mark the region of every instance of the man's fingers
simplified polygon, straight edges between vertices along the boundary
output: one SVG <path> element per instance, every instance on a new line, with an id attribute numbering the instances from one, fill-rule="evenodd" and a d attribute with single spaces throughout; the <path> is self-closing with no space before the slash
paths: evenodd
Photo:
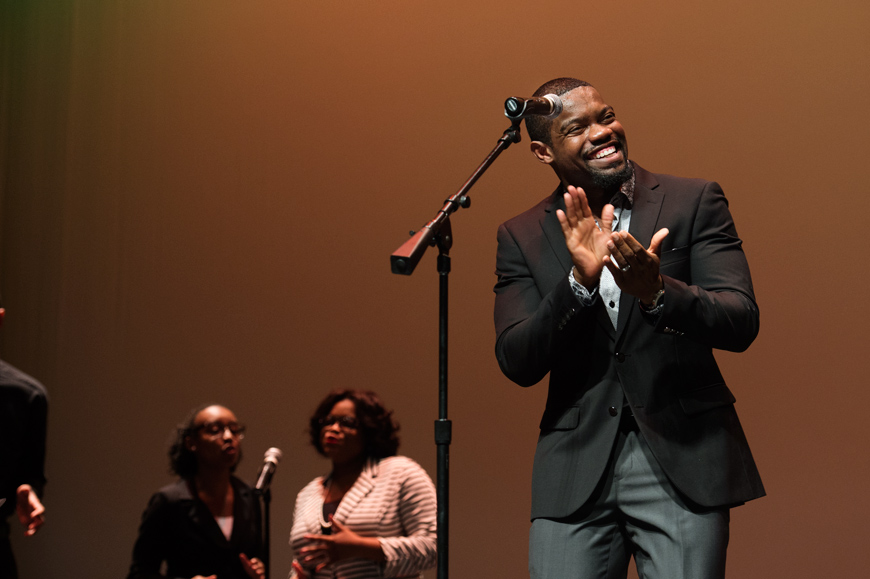
<path id="1" fill-rule="evenodd" d="M 567 193 L 563 196 L 566 208 L 564 212 L 569 226 L 573 228 L 577 225 L 581 209 L 578 203 L 575 203 L 575 199 L 571 194 Z"/>
<path id="2" fill-rule="evenodd" d="M 618 234 L 622 243 L 620 246 L 623 252 L 627 256 L 631 255 L 633 256 L 640 255 L 646 251 L 644 247 L 630 234 L 624 231 Z"/>
<path id="3" fill-rule="evenodd" d="M 661 246 L 664 240 L 667 236 L 669 234 L 669 230 L 667 228 L 663 228 L 655 233 L 651 241 L 650 245 L 649 252 L 654 254 L 660 257 L 661 251 Z"/>
<path id="4" fill-rule="evenodd" d="M 37 518 L 38 516 L 40 519 L 45 512 L 45 507 L 41 502 L 37 502 L 31 514 L 32 518 Z"/>
<path id="5" fill-rule="evenodd" d="M 631 267 L 636 255 L 630 244 L 626 239 L 625 232 L 618 232 L 611 235 L 607 246 L 616 265 L 625 272 L 625 267 Z M 629 235 L 628 237 L 633 240 Z"/>
<path id="6" fill-rule="evenodd" d="M 593 216 L 584 191 L 582 188 L 574 188 L 576 197 L 579 203 L 580 210 L 580 214 L 585 218 L 589 218 Z"/>
<path id="7" fill-rule="evenodd" d="M 602 210 L 601 219 L 600 223 L 601 229 L 604 233 L 609 235 L 612 231 L 612 225 L 614 217 L 614 208 L 612 204 L 606 204 Z"/>
<path id="8" fill-rule="evenodd" d="M 615 246 L 609 245 L 608 248 L 611 252 L 611 254 L 605 257 L 606 263 L 610 263 L 614 267 L 618 268 L 622 271 L 627 271 L 626 267 L 629 265 L 625 257 Z"/>
<path id="9" fill-rule="evenodd" d="M 624 275 L 624 271 L 613 258 L 612 256 L 605 256 L 603 260 L 605 266 L 611 273 L 614 279 L 618 286 L 620 285 L 623 279 Z"/>
<path id="10" fill-rule="evenodd" d="M 44 517 L 40 514 L 32 518 L 25 534 L 28 536 L 34 535 L 41 527 L 44 523 Z"/>
<path id="11" fill-rule="evenodd" d="M 567 238 L 571 230 L 567 217 L 564 211 L 559 208 L 556 212 L 563 234 Z"/>

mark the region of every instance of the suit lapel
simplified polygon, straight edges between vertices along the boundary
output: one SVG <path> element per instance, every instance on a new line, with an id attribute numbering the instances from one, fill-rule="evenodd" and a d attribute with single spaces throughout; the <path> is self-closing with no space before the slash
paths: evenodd
<path id="1" fill-rule="evenodd" d="M 634 201 L 632 208 L 631 220 L 629 231 L 642 246 L 648 247 L 655 230 L 659 216 L 663 199 L 663 194 L 657 190 L 658 184 L 653 175 L 635 165 L 636 169 L 636 177 Z"/>
<path id="2" fill-rule="evenodd" d="M 228 546 L 228 541 L 221 530 L 216 520 L 209 510 L 205 503 L 203 502 L 191 492 L 193 490 L 184 482 L 184 490 L 182 494 L 182 500 L 189 502 L 188 513 L 190 519 L 195 525 L 201 529 L 203 535 L 217 545 L 224 547 Z"/>
<path id="3" fill-rule="evenodd" d="M 558 262 L 564 271 L 564 275 L 567 276 L 573 266 L 570 253 L 567 248 L 564 235 L 556 213 L 557 209 L 565 210 L 564 199 L 560 194 L 561 188 L 561 184 L 554 192 L 551 198 L 551 203 L 545 206 L 545 211 L 540 220 L 541 227 L 550 246 L 553 251 Z"/>
<path id="4" fill-rule="evenodd" d="M 247 529 L 238 524 L 242 521 L 250 520 L 254 517 L 248 510 L 253 501 L 251 499 L 252 490 L 248 488 L 244 488 L 234 477 L 231 481 L 234 491 L 234 496 L 233 514 L 234 520 L 230 540 L 231 545 L 237 545 L 242 539 L 239 535 Z"/>
<path id="5" fill-rule="evenodd" d="M 644 248 L 648 248 L 656 228 L 663 200 L 663 194 L 656 190 L 658 183 L 653 175 L 635 164 L 636 178 L 634 197 L 629 228 L 629 232 Z M 636 308 L 634 297 L 622 291 L 620 299 L 620 306 L 617 324 L 617 336 L 621 337 Z"/>

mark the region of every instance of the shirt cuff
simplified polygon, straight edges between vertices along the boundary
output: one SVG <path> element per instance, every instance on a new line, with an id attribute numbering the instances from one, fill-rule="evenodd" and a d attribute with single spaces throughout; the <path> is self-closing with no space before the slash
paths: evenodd
<path id="1" fill-rule="evenodd" d="M 587 307 L 594 304 L 598 297 L 598 285 L 591 292 L 584 286 L 575 280 L 573 273 L 573 266 L 569 273 L 569 281 L 573 292 L 580 304 Z"/>

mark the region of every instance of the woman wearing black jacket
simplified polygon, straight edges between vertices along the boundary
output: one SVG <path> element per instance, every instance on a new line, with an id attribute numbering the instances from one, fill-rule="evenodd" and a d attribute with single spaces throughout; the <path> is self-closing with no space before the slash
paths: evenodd
<path id="1" fill-rule="evenodd" d="M 176 483 L 166 486 L 152 496 L 142 518 L 128 579 L 168 577 L 190 579 L 262 579 L 265 575 L 264 565 L 259 559 L 262 548 L 262 531 L 259 501 L 247 485 L 232 475 L 239 461 L 244 428 L 229 409 L 218 405 L 209 405 L 194 410 L 187 422 L 179 427 L 176 439 L 169 452 L 172 471 L 180 477 Z"/>

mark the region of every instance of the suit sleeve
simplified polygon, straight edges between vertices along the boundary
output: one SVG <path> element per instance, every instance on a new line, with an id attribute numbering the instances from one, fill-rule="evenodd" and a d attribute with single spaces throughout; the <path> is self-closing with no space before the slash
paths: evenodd
<path id="1" fill-rule="evenodd" d="M 48 399 L 40 384 L 40 388 L 36 390 L 29 401 L 26 409 L 27 417 L 25 424 L 26 429 L 23 438 L 26 449 L 22 455 L 21 480 L 17 481 L 18 485 L 26 483 L 31 485 L 39 497 L 43 495 L 46 480 L 44 474 L 44 464 L 46 449 Z"/>
<path id="2" fill-rule="evenodd" d="M 747 349 L 759 332 L 759 312 L 755 299 L 748 264 L 723 192 L 718 183 L 710 182 L 705 186 L 699 199 L 692 227 L 689 251 L 689 282 L 667 275 L 666 254 L 662 254 L 662 274 L 665 286 L 664 310 L 655 325 L 658 331 L 672 330 L 682 333 L 687 337 L 713 348 L 739 352 Z"/>
<path id="3" fill-rule="evenodd" d="M 553 361 L 560 355 L 570 336 L 585 324 L 594 323 L 593 308 L 582 306 L 571 288 L 567 273 L 554 261 L 559 273 L 554 287 L 544 294 L 531 265 L 515 235 L 507 225 L 499 226 L 496 274 L 498 280 L 494 289 L 496 296 L 494 314 L 497 338 L 496 343 L 496 356 L 501 370 L 509 379 L 522 386 L 530 386 L 539 382 L 551 369 Z"/>
<path id="4" fill-rule="evenodd" d="M 429 476 L 419 465 L 413 463 L 400 487 L 398 499 L 399 503 L 399 516 L 406 536 L 386 537 L 379 538 L 386 560 L 384 567 L 384 577 L 401 577 L 415 574 L 435 566 L 436 562 L 436 529 L 437 505 L 435 488 Z"/>

